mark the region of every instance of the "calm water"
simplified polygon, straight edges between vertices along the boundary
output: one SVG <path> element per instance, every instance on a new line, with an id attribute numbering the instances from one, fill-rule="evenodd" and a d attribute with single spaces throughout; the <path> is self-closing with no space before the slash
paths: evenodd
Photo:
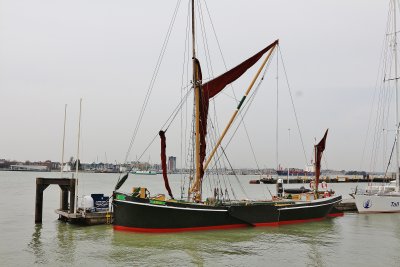
<path id="1" fill-rule="evenodd" d="M 28 266 L 35 265 L 58 266 L 190 266 L 286 266 L 295 264 L 297 266 L 400 266 L 400 214 L 361 215 L 349 212 L 342 217 L 312 223 L 283 226 L 214 231 L 207 231 L 172 234 L 143 234 L 119 232 L 113 230 L 111 226 L 101 226 L 81 227 L 59 222 L 54 211 L 59 205 L 59 187 L 54 185 L 44 191 L 43 225 L 34 225 L 35 180 L 36 176 L 47 177 L 59 177 L 58 173 L 40 173 L 0 172 L 0 266 Z M 117 178 L 115 174 L 80 174 L 80 193 L 102 193 L 109 194 L 114 186 Z M 163 192 L 161 175 L 154 176 L 130 177 L 122 189 L 128 191 L 131 186 L 146 185 L 152 193 Z M 256 177 L 242 175 L 240 179 L 249 196 L 256 195 L 260 198 L 269 194 L 266 185 L 250 185 L 247 181 Z M 332 184 L 333 189 L 347 197 L 350 190 L 356 184 Z M 180 175 L 171 177 L 171 185 L 173 192 L 179 193 Z M 275 185 L 268 185 L 270 191 L 275 192 Z"/>

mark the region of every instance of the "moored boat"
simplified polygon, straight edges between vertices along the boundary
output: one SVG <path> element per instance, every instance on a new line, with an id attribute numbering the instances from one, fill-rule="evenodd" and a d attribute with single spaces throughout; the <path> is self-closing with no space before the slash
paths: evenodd
<path id="1" fill-rule="evenodd" d="M 301 200 L 322 199 L 331 197 L 335 196 L 335 192 L 331 189 L 328 188 L 328 184 L 324 181 L 320 184 L 321 161 L 322 153 L 325 149 L 325 145 L 328 129 L 323 138 L 318 144 L 314 146 L 315 162 L 315 179 L 310 182 L 310 188 L 305 188 L 303 185 L 299 188 L 283 188 L 283 179 L 278 179 L 277 188 L 277 196 L 283 199 Z M 343 211 L 338 210 L 334 205 L 328 215 L 330 217 L 343 216 Z"/>
<path id="2" fill-rule="evenodd" d="M 114 210 L 114 229 L 119 230 L 142 232 L 173 232 L 218 229 L 225 229 L 245 227 L 266 226 L 273 226 L 321 220 L 327 216 L 332 209 L 333 205 L 341 201 L 341 196 L 332 197 L 308 202 L 302 201 L 240 201 L 228 203 L 196 203 L 184 201 L 168 200 L 167 201 L 149 197 L 147 194 L 142 197 L 129 194 L 115 193 L 113 202 Z"/>
<path id="3" fill-rule="evenodd" d="M 398 9 L 396 0 L 391 0 L 390 3 L 389 13 L 384 45 L 383 63 L 382 80 L 383 84 L 379 87 L 385 93 L 390 92 L 389 96 L 394 93 L 389 91 L 394 89 L 395 93 L 395 103 L 394 114 L 395 122 L 394 126 L 397 128 L 392 131 L 395 133 L 393 146 L 389 149 L 383 149 L 383 153 L 390 151 L 390 154 L 384 176 L 387 177 L 388 170 L 392 162 L 394 166 L 396 179 L 392 183 L 370 184 L 363 190 L 356 190 L 352 196 L 354 196 L 357 209 L 359 213 L 396 213 L 400 212 L 400 182 L 399 178 L 400 174 L 399 151 L 399 135 L 400 127 L 398 95 L 398 64 L 397 33 L 396 16 Z M 380 115 L 380 119 L 377 119 L 377 128 L 381 129 L 385 127 L 389 116 L 389 112 L 392 98 L 388 97 L 385 101 L 380 104 L 377 114 L 384 110 L 384 116 Z M 372 154 L 376 157 L 376 152 Z"/>
<path id="4" fill-rule="evenodd" d="M 194 115 L 192 143 L 194 150 L 191 154 L 193 161 L 192 170 L 189 174 L 189 186 L 186 197 L 182 197 L 182 190 L 180 199 L 175 198 L 170 187 L 167 175 L 166 152 L 166 129 L 158 131 L 161 141 L 161 162 L 165 187 L 169 198 L 162 194 L 152 196 L 145 187 L 134 187 L 131 193 L 123 193 L 119 189 L 128 177 L 129 172 L 118 181 L 113 194 L 114 229 L 121 230 L 144 232 L 170 232 L 264 226 L 273 226 L 277 225 L 321 220 L 328 216 L 334 204 L 341 202 L 341 196 L 336 196 L 306 200 L 275 199 L 267 200 L 241 200 L 230 198 L 227 188 L 223 189 L 219 182 L 214 183 L 214 195 L 203 200 L 203 181 L 206 176 L 209 167 L 212 159 L 219 163 L 214 157 L 220 148 L 219 157 L 226 153 L 221 147 L 221 143 L 236 117 L 241 107 L 247 104 L 246 99 L 257 79 L 264 80 L 258 76 L 270 62 L 271 55 L 278 46 L 278 39 L 257 53 L 230 70 L 215 78 L 203 83 L 200 63 L 196 56 L 194 28 L 194 0 L 192 0 L 192 32 L 193 48 L 192 53 L 193 67 Z M 265 55 L 264 59 L 256 74 L 236 108 L 228 124 L 214 144 L 206 159 L 207 144 L 206 140 L 208 117 L 209 101 L 231 83 L 237 79 L 260 60 Z M 326 133 L 318 147 L 317 158 L 321 159 L 325 145 Z"/>

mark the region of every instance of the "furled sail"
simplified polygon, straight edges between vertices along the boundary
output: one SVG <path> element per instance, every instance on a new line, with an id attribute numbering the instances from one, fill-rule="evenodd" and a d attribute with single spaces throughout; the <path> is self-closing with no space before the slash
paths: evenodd
<path id="1" fill-rule="evenodd" d="M 314 146 L 315 152 L 315 170 L 316 180 L 315 182 L 316 190 L 318 190 L 319 179 L 321 168 L 321 161 L 324 149 L 325 149 L 326 140 L 328 132 L 328 129 L 327 129 L 324 135 L 324 136 L 318 144 Z"/>
<path id="2" fill-rule="evenodd" d="M 128 171 L 121 179 L 119 179 L 116 185 L 114 190 L 116 191 L 116 190 L 120 189 L 120 188 L 125 182 L 128 177 L 129 173 Z"/>
<path id="3" fill-rule="evenodd" d="M 173 200 L 173 197 L 171 189 L 169 185 L 169 183 L 167 175 L 166 153 L 166 141 L 165 132 L 161 130 L 160 129 L 159 134 L 161 141 L 161 156 L 162 172 L 166 190 L 167 190 L 169 195 Z"/>
<path id="4" fill-rule="evenodd" d="M 206 83 L 201 85 L 200 110 L 200 156 L 201 168 L 200 174 L 201 180 L 204 174 L 203 166 L 202 166 L 205 158 L 206 150 L 206 143 L 207 123 L 209 103 L 209 100 L 215 96 L 225 88 L 229 84 L 233 82 L 237 79 L 242 75 L 260 59 L 263 55 L 278 44 L 279 40 L 276 41 L 269 45 L 259 52 L 227 72 Z M 197 70 L 200 75 L 200 81 L 201 79 L 201 72 L 200 65 L 196 59 L 197 66 Z"/>

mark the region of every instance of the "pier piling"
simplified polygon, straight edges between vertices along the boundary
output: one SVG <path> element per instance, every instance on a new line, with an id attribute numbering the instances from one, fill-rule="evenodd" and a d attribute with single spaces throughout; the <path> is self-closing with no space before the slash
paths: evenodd
<path id="1" fill-rule="evenodd" d="M 72 213 L 74 212 L 75 198 L 75 185 L 76 181 L 75 179 L 61 178 L 45 178 L 38 177 L 36 180 L 36 190 L 35 213 L 35 224 L 42 224 L 43 202 L 43 192 L 49 185 L 54 184 L 59 185 L 61 190 L 60 205 L 60 210 L 68 210 L 68 194 L 70 199 L 69 204 L 69 212 Z"/>

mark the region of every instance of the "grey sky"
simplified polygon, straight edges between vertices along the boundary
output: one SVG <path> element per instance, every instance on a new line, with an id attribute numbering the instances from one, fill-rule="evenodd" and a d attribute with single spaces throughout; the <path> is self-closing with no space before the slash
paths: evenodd
<path id="1" fill-rule="evenodd" d="M 23 160 L 60 160 L 64 104 L 68 104 L 68 116 L 66 150 L 66 157 L 75 156 L 79 97 L 83 98 L 82 160 L 88 162 L 99 160 L 113 162 L 123 160 L 175 6 L 176 1 L 140 1 L 72 0 L 66 1 L 44 0 L 0 0 L 0 158 Z M 314 137 L 321 138 L 326 128 L 330 129 L 326 153 L 329 169 L 359 169 L 371 98 L 378 69 L 379 59 L 386 21 L 388 1 L 378 0 L 327 0 L 323 1 L 241 0 L 220 0 L 207 2 L 227 65 L 233 67 L 279 37 L 299 119 L 308 158 L 310 158 Z M 130 160 L 136 158 L 155 134 L 179 100 L 180 93 L 187 0 L 181 5 L 169 46 Z M 250 111 L 246 116 L 246 123 L 261 167 L 275 167 L 275 66 L 271 70 Z M 304 167 L 305 163 L 283 77 L 281 77 L 281 108 L 279 161 L 284 166 Z M 233 165 L 237 167 L 255 167 L 243 131 L 233 140 L 228 152 Z M 180 155 L 179 130 L 167 131 L 167 155 Z M 235 103 L 218 96 L 216 101 L 227 107 L 221 116 L 221 123 L 235 109 Z M 143 158 L 159 163 L 159 140 Z M 244 80 L 234 85 L 236 94 L 241 97 L 251 77 L 245 75 Z M 216 76 L 224 71 L 220 57 L 216 57 L 214 71 Z M 292 132 L 289 145 L 288 127 Z M 215 45 L 211 48 L 219 55 Z"/>

